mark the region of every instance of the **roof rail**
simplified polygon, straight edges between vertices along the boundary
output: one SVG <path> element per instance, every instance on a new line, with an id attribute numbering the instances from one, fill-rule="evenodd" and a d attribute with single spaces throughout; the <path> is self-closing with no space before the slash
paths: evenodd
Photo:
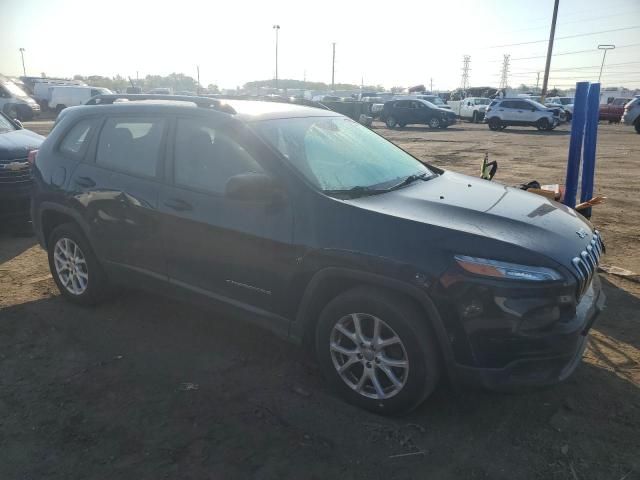
<path id="1" fill-rule="evenodd" d="M 229 105 L 222 102 L 218 99 L 205 97 L 184 95 L 148 94 L 101 94 L 90 98 L 84 105 L 108 105 L 112 104 L 118 100 L 139 101 L 144 100 L 163 100 L 187 102 L 193 103 L 200 108 L 211 108 L 225 113 L 232 114 L 238 113 Z"/>

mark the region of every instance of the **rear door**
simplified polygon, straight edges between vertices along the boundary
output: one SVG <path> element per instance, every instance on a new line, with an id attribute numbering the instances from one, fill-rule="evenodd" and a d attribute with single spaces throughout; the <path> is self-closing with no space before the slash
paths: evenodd
<path id="1" fill-rule="evenodd" d="M 86 161 L 78 165 L 72 176 L 70 186 L 74 193 L 73 198 L 90 228 L 91 242 L 103 263 L 117 275 L 121 274 L 124 281 L 139 277 L 158 279 L 166 279 L 166 271 L 159 226 L 158 203 L 159 180 L 163 167 L 168 119 L 158 115 L 150 116 L 123 115 L 107 117 Z"/>
<path id="2" fill-rule="evenodd" d="M 502 119 L 503 120 L 509 122 L 517 122 L 519 119 L 518 113 L 516 110 L 517 105 L 516 100 L 503 100 L 499 105 L 497 109 Z"/>
<path id="3" fill-rule="evenodd" d="M 533 104 L 523 100 L 516 101 L 516 111 L 519 117 L 519 121 L 523 122 L 530 123 L 537 121 L 540 117 L 540 109 Z"/>
<path id="4" fill-rule="evenodd" d="M 293 226 L 292 206 L 288 200 L 274 204 L 233 199 L 225 196 L 225 184 L 234 175 L 249 173 L 270 173 L 265 166 L 257 141 L 245 129 L 232 128 L 226 118 L 218 120 L 193 116 L 176 118 L 172 160 L 168 167 L 167 176 L 171 185 L 163 190 L 160 197 L 160 209 L 163 215 L 163 233 L 167 254 L 167 265 L 170 282 L 191 292 L 245 307 L 249 306 L 272 312 L 277 312 L 279 301 L 286 293 L 284 285 L 295 264 L 292 244 Z"/>

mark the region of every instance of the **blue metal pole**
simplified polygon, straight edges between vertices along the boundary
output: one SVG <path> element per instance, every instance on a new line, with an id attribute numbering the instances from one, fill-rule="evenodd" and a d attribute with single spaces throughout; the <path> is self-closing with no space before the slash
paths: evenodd
<path id="1" fill-rule="evenodd" d="M 596 156 L 596 148 L 599 113 L 600 83 L 592 83 L 589 88 L 587 102 L 587 109 L 583 151 L 583 160 L 580 202 L 584 202 L 593 198 Z M 580 211 L 585 217 L 590 218 L 591 214 L 591 208 Z"/>
<path id="2" fill-rule="evenodd" d="M 586 102 L 589 82 L 577 82 L 574 103 L 574 111 L 571 123 L 571 133 L 568 158 L 565 186 L 565 191 L 563 203 L 569 207 L 574 208 L 576 204 L 576 198 L 579 175 L 584 130 L 586 114 Z"/>

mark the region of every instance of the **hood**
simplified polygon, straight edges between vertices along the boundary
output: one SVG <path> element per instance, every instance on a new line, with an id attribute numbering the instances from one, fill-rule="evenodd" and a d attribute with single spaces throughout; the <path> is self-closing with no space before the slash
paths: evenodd
<path id="1" fill-rule="evenodd" d="M 569 265 L 572 258 L 583 250 L 592 237 L 592 226 L 579 214 L 566 206 L 549 200 L 544 197 L 498 183 L 446 171 L 441 176 L 422 182 L 416 182 L 404 188 L 384 194 L 359 198 L 348 202 L 363 208 L 410 221 L 422 223 L 429 228 L 446 229 L 450 232 L 444 237 L 437 234 L 431 238 L 448 238 L 446 248 L 455 249 L 457 244 L 466 245 L 469 250 L 454 252 L 476 256 L 510 260 L 500 255 L 504 252 L 499 249 L 490 252 L 484 251 L 490 243 L 483 241 L 469 242 L 469 236 L 502 242 L 516 247 L 514 251 L 525 249 L 536 256 L 543 256 L 563 265 Z M 458 233 L 468 241 L 456 241 L 454 231 Z"/>
<path id="2" fill-rule="evenodd" d="M 440 112 L 445 114 L 446 115 L 454 115 L 455 117 L 455 114 L 451 109 L 450 107 L 439 107 L 437 110 Z"/>
<path id="3" fill-rule="evenodd" d="M 42 143 L 45 139 L 44 137 L 29 130 L 23 129 L 5 133 L 0 133 L 0 160 L 10 160 L 20 158 L 26 158 L 29 150 L 39 148 Z"/>
<path id="4" fill-rule="evenodd" d="M 478 106 L 478 111 L 483 112 L 485 112 L 487 108 L 487 105 L 480 105 L 482 106 Z"/>

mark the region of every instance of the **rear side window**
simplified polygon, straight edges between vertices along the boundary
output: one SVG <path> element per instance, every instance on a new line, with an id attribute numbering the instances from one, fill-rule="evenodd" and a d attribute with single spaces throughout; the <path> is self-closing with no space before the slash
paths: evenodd
<path id="1" fill-rule="evenodd" d="M 131 174 L 155 178 L 158 165 L 158 160 L 160 156 L 166 121 L 162 118 L 142 117 L 123 117 L 121 118 L 108 118 L 101 132 L 97 148 L 96 163 L 107 168 Z"/>
<path id="2" fill-rule="evenodd" d="M 501 103 L 500 107 L 505 108 L 515 108 L 515 102 L 506 100 Z"/>
<path id="3" fill-rule="evenodd" d="M 263 170 L 254 158 L 237 142 L 222 130 L 210 125 L 204 124 L 202 120 L 194 119 L 178 119 L 174 153 L 174 181 L 176 185 L 196 190 L 219 194 L 224 193 L 226 184 L 231 176 L 247 173 L 262 173 Z"/>
<path id="4" fill-rule="evenodd" d="M 91 135 L 95 129 L 98 122 L 98 118 L 90 118 L 86 119 L 83 119 L 76 123 L 66 134 L 60 144 L 59 151 L 65 155 L 77 158 L 83 156 L 90 140 Z"/>

